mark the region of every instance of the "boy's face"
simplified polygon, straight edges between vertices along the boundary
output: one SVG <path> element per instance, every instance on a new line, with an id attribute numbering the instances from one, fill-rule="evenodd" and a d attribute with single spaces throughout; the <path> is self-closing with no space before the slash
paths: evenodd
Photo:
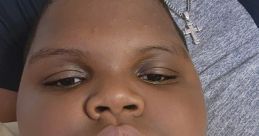
<path id="1" fill-rule="evenodd" d="M 60 0 L 51 4 L 41 20 L 26 62 L 18 96 L 18 119 L 21 136 L 123 136 L 205 136 L 206 118 L 201 87 L 196 73 L 182 41 L 169 15 L 159 0 Z"/>

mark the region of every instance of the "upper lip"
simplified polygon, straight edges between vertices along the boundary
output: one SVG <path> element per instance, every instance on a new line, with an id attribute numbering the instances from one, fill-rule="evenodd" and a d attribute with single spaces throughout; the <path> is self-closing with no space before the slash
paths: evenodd
<path id="1" fill-rule="evenodd" d="M 108 126 L 104 128 L 104 129 L 99 132 L 97 136 L 141 136 L 140 132 L 135 128 L 129 125 L 124 125 L 120 126 Z"/>

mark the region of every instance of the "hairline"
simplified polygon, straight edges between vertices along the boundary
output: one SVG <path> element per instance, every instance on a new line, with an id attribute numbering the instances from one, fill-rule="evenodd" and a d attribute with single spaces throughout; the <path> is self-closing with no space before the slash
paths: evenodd
<path id="1" fill-rule="evenodd" d="M 38 26 L 40 21 L 42 17 L 45 13 L 49 6 L 50 5 L 55 1 L 52 0 L 47 0 L 46 5 L 45 4 L 42 10 L 42 12 L 35 24 L 32 28 L 31 32 L 28 34 L 30 35 L 25 46 L 23 58 L 23 62 L 25 65 L 26 61 L 26 60 L 30 51 L 33 41 L 35 37 Z M 182 32 L 179 27 L 178 27 L 171 14 L 169 8 L 165 2 L 163 1 L 165 0 L 159 0 L 162 5 L 165 9 L 168 15 L 171 19 L 177 31 L 178 35 L 179 35 L 181 40 L 183 41 L 185 49 L 188 51 L 188 49 L 186 41 L 184 36 Z"/>

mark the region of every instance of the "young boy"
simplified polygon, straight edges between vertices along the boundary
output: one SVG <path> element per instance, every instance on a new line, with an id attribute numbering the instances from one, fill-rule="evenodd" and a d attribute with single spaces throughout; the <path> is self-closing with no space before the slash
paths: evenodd
<path id="1" fill-rule="evenodd" d="M 20 136 L 120 136 L 125 135 L 130 136 L 203 136 L 206 132 L 206 114 L 201 87 L 198 77 L 181 38 L 167 10 L 163 5 L 162 1 L 156 0 L 57 0 L 49 5 L 39 23 L 27 57 L 19 90 L 17 114 Z"/>

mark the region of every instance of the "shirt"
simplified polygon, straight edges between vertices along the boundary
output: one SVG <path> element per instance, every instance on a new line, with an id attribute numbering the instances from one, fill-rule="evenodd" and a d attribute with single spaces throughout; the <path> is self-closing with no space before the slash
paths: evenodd
<path id="1" fill-rule="evenodd" d="M 198 45 L 193 44 L 190 34 L 186 36 L 187 45 L 192 59 L 200 77 L 204 93 L 208 116 L 208 136 L 259 136 L 259 30 L 249 12 L 236 0 L 193 0 L 190 17 L 194 24 L 202 28 L 202 31 L 197 33 L 201 43 Z M 178 26 L 183 31 L 186 25 L 182 18 L 181 18 L 171 11 L 171 13 Z M 170 0 L 174 6 L 178 8 L 182 11 L 184 11 L 186 7 L 185 1 L 179 0 Z"/>
<path id="2" fill-rule="evenodd" d="M 2 123 L 0 121 L 0 136 L 18 136 L 18 127 L 17 122 Z"/>

